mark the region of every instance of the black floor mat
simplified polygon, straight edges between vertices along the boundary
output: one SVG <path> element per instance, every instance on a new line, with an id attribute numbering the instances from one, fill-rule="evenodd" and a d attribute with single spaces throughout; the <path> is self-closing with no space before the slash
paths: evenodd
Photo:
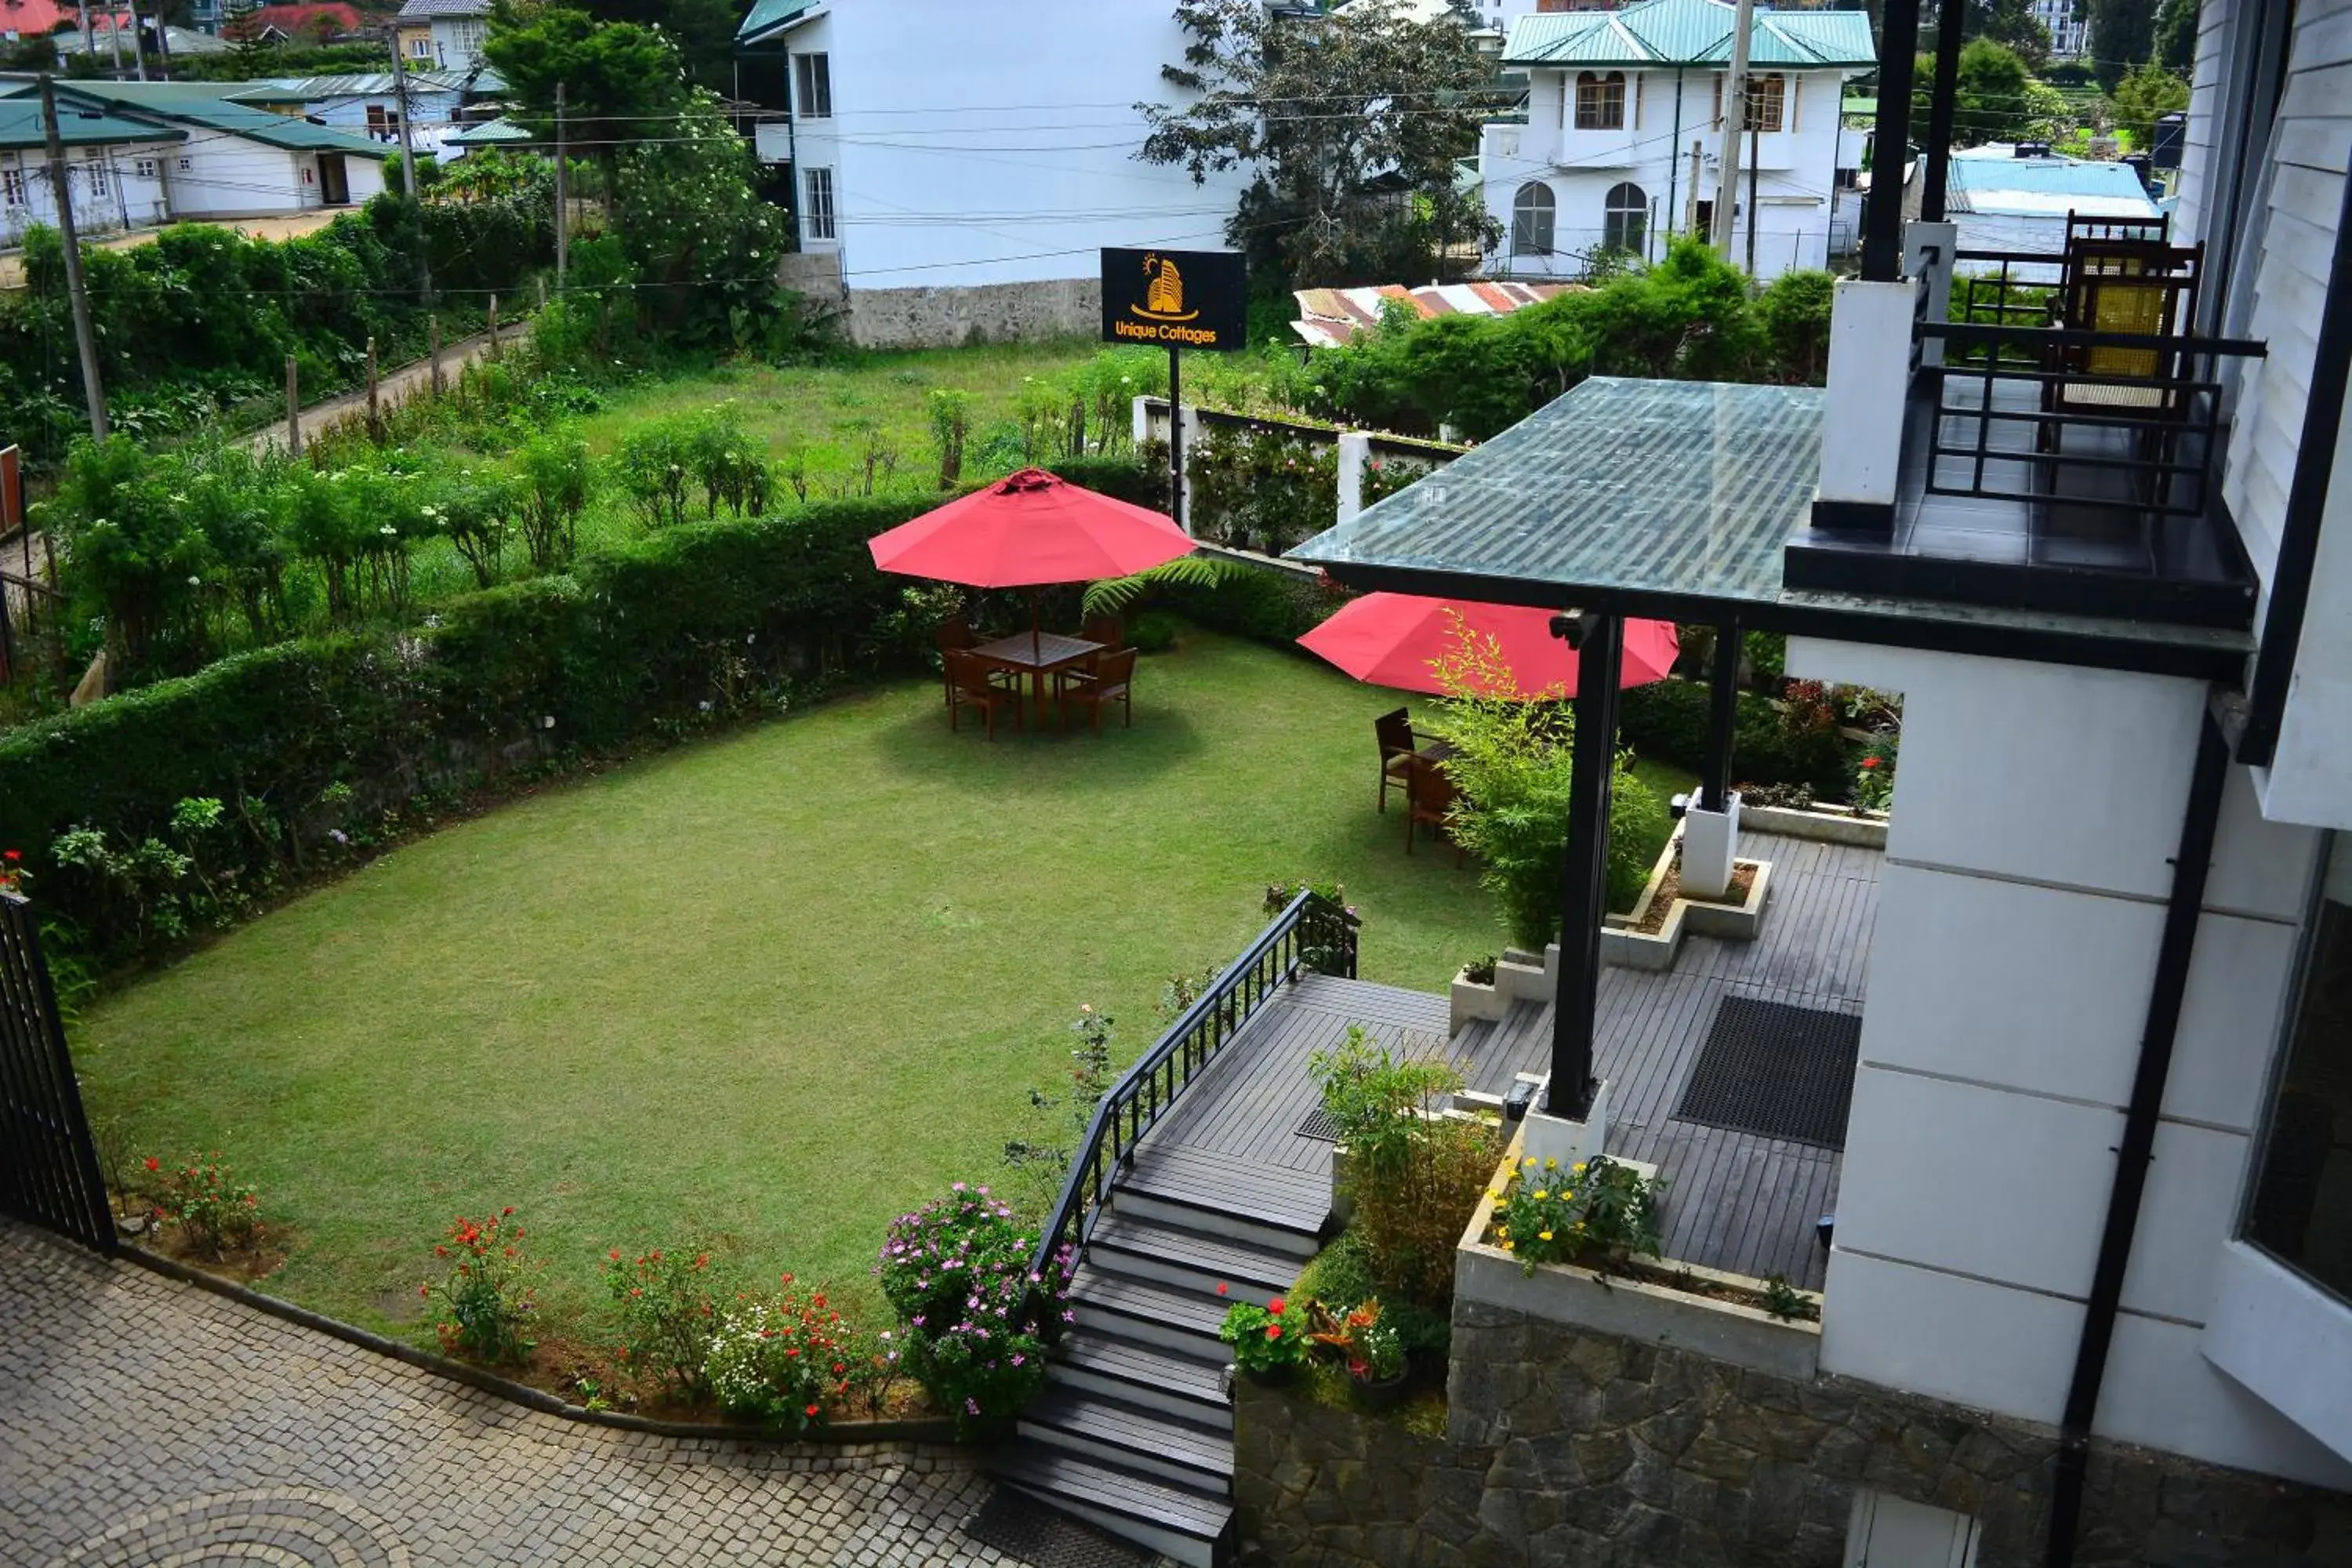
<path id="1" fill-rule="evenodd" d="M 1159 1560 L 1155 1554 L 1097 1531 L 1006 1486 L 999 1485 L 961 1529 L 967 1537 L 1032 1568 L 1149 1568 Z"/>
<path id="2" fill-rule="evenodd" d="M 1681 1121 L 1843 1151 L 1863 1022 L 1857 1016 L 1736 996 L 1722 997 L 1698 1059 L 1673 1116 Z"/>
<path id="3" fill-rule="evenodd" d="M 1328 1110 L 1318 1106 L 1309 1113 L 1296 1131 L 1296 1136 L 1329 1142 L 1337 1142 L 1339 1136 L 1339 1125 Z"/>

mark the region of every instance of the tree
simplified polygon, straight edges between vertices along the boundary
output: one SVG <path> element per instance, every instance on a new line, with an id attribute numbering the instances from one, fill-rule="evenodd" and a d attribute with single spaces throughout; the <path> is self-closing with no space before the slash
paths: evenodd
<path id="1" fill-rule="evenodd" d="M 582 7 L 600 22 L 634 24 L 660 30 L 677 44 L 687 76 L 696 84 L 724 92 L 731 84 L 733 36 L 745 8 L 734 0 L 582 0 Z"/>
<path id="2" fill-rule="evenodd" d="M 2089 18 L 2088 40 L 2094 75 L 2103 90 L 2112 93 L 2124 76 L 2137 65 L 2150 60 L 2154 47 L 2155 21 L 2158 0 L 2082 0 Z"/>
<path id="3" fill-rule="evenodd" d="M 2199 11 L 2198 0 L 2163 0 L 2155 20 L 2152 44 L 2154 63 L 2184 79 L 2193 72 Z"/>
<path id="4" fill-rule="evenodd" d="M 567 143 L 578 155 L 594 159 L 605 173 L 608 191 L 622 149 L 670 135 L 668 118 L 685 110 L 688 91 L 677 46 L 667 34 L 649 26 L 629 23 L 601 23 L 584 10 L 528 0 L 497 0 L 483 53 L 508 83 L 507 95 L 520 110 L 513 116 L 538 138 L 551 137 L 556 88 L 566 91 Z"/>
<path id="5" fill-rule="evenodd" d="M 2035 81 L 2016 52 L 1987 38 L 1974 38 L 1964 46 L 1958 64 L 1955 90 L 1954 142 L 1963 146 L 2032 139 L 2064 104 L 2053 91 Z M 1921 55 L 1915 71 L 1913 124 L 1924 128 L 1929 112 L 1933 85 L 1933 58 Z"/>
<path id="6" fill-rule="evenodd" d="M 1967 0 L 1963 35 L 1967 40 L 1985 39 L 2006 46 L 2024 60 L 2030 69 L 2038 71 L 2047 64 L 2052 41 L 2048 29 L 2034 16 L 2032 0 Z"/>
<path id="7" fill-rule="evenodd" d="M 1190 100 L 1183 107 L 1138 104 L 1150 129 L 1139 158 L 1184 167 L 1202 184 L 1211 172 L 1243 171 L 1253 178 L 1226 229 L 1231 242 L 1294 286 L 1380 281 L 1444 271 L 1450 253 L 1486 249 L 1502 232 L 1475 194 L 1458 187 L 1454 165 L 1477 145 L 1493 67 L 1451 14 L 1414 22 L 1391 0 L 1327 15 L 1276 14 L 1259 0 L 1180 0 L 1174 15 L 1189 38 L 1182 63 L 1162 66 L 1162 78 Z"/>
<path id="8" fill-rule="evenodd" d="M 2128 133 L 2135 149 L 2145 150 L 2152 142 L 2156 119 L 2164 114 L 2186 109 L 2191 93 L 2189 82 L 2153 63 L 2137 68 L 2118 82 L 2112 94 L 2116 129 Z"/>

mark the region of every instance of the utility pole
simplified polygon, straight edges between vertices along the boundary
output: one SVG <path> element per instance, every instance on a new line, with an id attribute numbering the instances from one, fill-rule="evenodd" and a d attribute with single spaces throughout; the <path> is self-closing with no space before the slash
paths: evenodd
<path id="1" fill-rule="evenodd" d="M 141 21 L 135 0 L 126 0 L 132 36 L 132 58 L 137 79 L 142 82 L 148 80 L 141 38 Z M 163 24 L 160 10 L 155 17 L 159 27 Z"/>
<path id="2" fill-rule="evenodd" d="M 104 440 L 109 433 L 106 404 L 73 214 L 68 171 L 56 110 L 52 77 L 43 72 L 39 78 L 39 95 L 51 186 L 56 199 L 70 305 L 89 422 L 94 438 Z"/>
<path id="3" fill-rule="evenodd" d="M 554 98 L 556 258 L 557 294 L 560 299 L 563 296 L 568 268 L 568 163 L 565 121 L 565 86 L 561 81 L 556 86 Z"/>
<path id="4" fill-rule="evenodd" d="M 1691 167 L 1683 231 L 1686 235 L 1699 234 L 1698 215 L 1703 169 L 1703 143 L 1695 138 L 1690 146 L 1689 154 Z M 1707 242 L 1712 243 L 1711 233 Z"/>
<path id="5" fill-rule="evenodd" d="M 1755 0 L 1738 0 L 1728 73 L 1725 82 L 1720 146 L 1721 177 L 1709 244 L 1727 257 L 1730 255 L 1738 195 L 1741 133 L 1747 129 L 1748 66 Z"/>
<path id="6" fill-rule="evenodd" d="M 422 205 L 422 185 L 413 142 L 409 89 L 396 30 L 391 47 L 404 184 L 408 197 Z M 429 259 L 429 250 L 420 218 L 417 234 L 419 285 L 424 305 L 429 310 L 434 298 Z"/>

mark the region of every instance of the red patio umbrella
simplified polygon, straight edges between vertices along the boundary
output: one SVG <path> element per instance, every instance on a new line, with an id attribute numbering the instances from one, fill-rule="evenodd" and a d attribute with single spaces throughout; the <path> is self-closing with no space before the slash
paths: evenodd
<path id="1" fill-rule="evenodd" d="M 1515 690 L 1496 694 L 1528 700 L 1549 694 L 1573 694 L 1577 680 L 1578 655 L 1549 631 L 1553 610 L 1374 592 L 1353 600 L 1297 641 L 1346 672 L 1367 683 L 1426 693 L 1443 693 L 1433 665 L 1458 648 L 1457 626 L 1476 637 L 1495 638 L 1514 678 Z M 1669 672 L 1679 649 L 1675 627 L 1663 620 L 1628 620 L 1621 681 L 1627 688 L 1661 679 Z"/>
<path id="2" fill-rule="evenodd" d="M 879 570 L 981 587 L 1033 587 L 1132 575 L 1192 552 L 1195 542 L 1166 515 L 1086 489 L 1041 469 L 1028 468 L 872 539 L 868 543 Z"/>

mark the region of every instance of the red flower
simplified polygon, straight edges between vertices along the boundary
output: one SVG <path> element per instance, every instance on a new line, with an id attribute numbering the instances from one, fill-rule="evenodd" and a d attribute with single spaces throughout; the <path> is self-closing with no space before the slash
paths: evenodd
<path id="1" fill-rule="evenodd" d="M 0 854 L 0 858 L 12 863 L 21 861 L 22 858 L 21 851 L 11 848 Z"/>
<path id="2" fill-rule="evenodd" d="M 1269 1326 L 1265 1330 L 1266 1340 L 1275 1341 L 1280 1339 L 1282 1332 L 1282 1327 L 1276 1323 Z"/>
<path id="3" fill-rule="evenodd" d="M 1222 1297 L 1228 1293 L 1228 1283 L 1220 1281 L 1215 1288 L 1216 1294 Z"/>
<path id="4" fill-rule="evenodd" d="M 501 1209 L 501 1216 L 511 1216 L 515 1211 L 512 1205 L 507 1205 Z"/>
<path id="5" fill-rule="evenodd" d="M 805 1415 L 811 1418 L 816 1417 L 820 1410 L 819 1405 L 813 1403 L 805 1406 L 804 1412 Z"/>
<path id="6" fill-rule="evenodd" d="M 1284 1298 L 1276 1297 L 1270 1300 L 1267 1310 L 1277 1317 L 1285 1311 L 1286 1303 Z"/>
<path id="7" fill-rule="evenodd" d="M 1882 758 L 1875 756 L 1871 756 L 1863 760 L 1861 766 L 1866 770 L 1874 770 L 1882 765 Z"/>
<path id="8" fill-rule="evenodd" d="M 158 1157 L 149 1156 L 144 1162 L 145 1168 L 152 1173 L 160 1171 L 160 1161 Z"/>
<path id="9" fill-rule="evenodd" d="M 610 1261 L 619 1262 L 622 1255 L 618 1249 L 612 1249 L 609 1254 Z"/>
<path id="10" fill-rule="evenodd" d="M 421 1284 L 419 1288 L 419 1292 L 420 1298 L 429 1297 L 429 1285 L 425 1284 Z"/>

